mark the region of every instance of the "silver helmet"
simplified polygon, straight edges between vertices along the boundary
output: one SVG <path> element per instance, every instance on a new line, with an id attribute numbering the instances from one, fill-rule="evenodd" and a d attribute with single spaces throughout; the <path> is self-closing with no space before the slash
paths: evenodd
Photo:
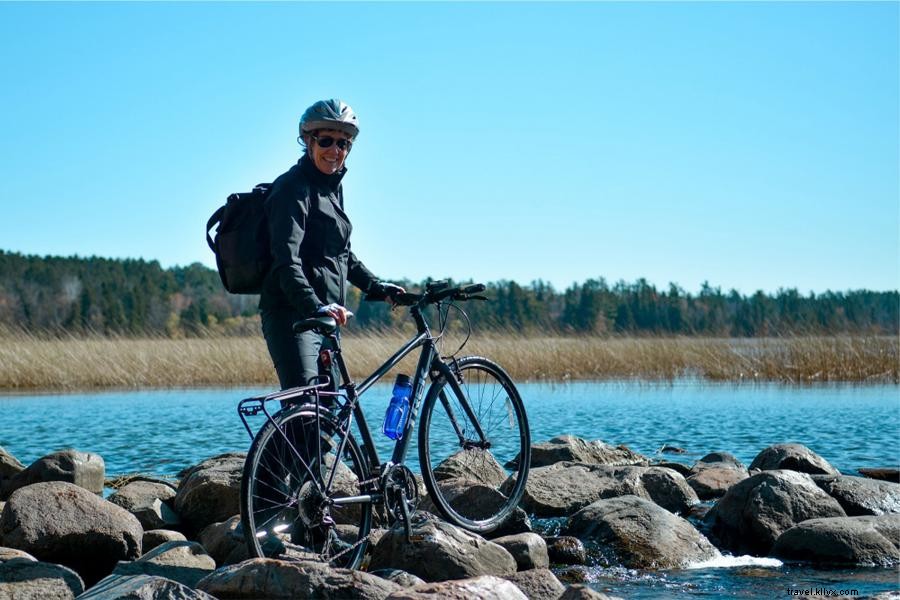
<path id="1" fill-rule="evenodd" d="M 338 99 L 330 99 L 316 102 L 303 113 L 299 123 L 300 135 L 312 132 L 321 129 L 333 129 L 342 131 L 355 138 L 359 132 L 357 116 L 349 105 Z"/>

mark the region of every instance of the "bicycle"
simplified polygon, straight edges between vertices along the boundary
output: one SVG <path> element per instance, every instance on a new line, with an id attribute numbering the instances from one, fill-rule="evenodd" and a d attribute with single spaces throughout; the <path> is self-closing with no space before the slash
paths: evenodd
<path id="1" fill-rule="evenodd" d="M 296 322 L 293 329 L 298 332 L 313 330 L 329 338 L 333 349 L 320 354 L 320 360 L 341 379 L 339 387 L 327 375 L 307 386 L 241 400 L 237 411 L 253 441 L 244 466 L 241 491 L 241 523 L 251 556 L 318 560 L 346 568 L 358 567 L 366 551 L 375 514 L 384 525 L 400 521 L 410 538 L 410 517 L 421 499 L 415 475 L 404 463 L 418 418 L 419 460 L 425 489 L 438 511 L 448 521 L 473 532 L 488 533 L 500 527 L 514 511 L 524 492 L 530 464 L 530 433 L 523 402 L 510 377 L 498 364 L 479 356 L 455 357 L 467 343 L 472 330 L 467 316 L 457 302 L 486 299 L 480 284 L 451 288 L 447 282 L 429 283 L 422 294 L 406 293 L 393 296 L 394 305 L 408 307 L 418 332 L 358 386 L 350 377 L 342 353 L 335 320 L 329 317 L 315 317 Z M 413 378 L 409 415 L 389 460 L 382 463 L 360 404 L 360 396 L 415 349 L 421 349 Z M 469 329 L 463 344 L 450 356 L 441 356 L 436 344 L 445 333 L 451 307 L 461 312 Z M 432 333 L 424 312 L 434 306 L 440 323 L 438 335 Z M 263 413 L 267 419 L 254 437 L 246 418 Z M 481 487 L 482 502 L 473 504 L 465 493 Z M 278 400 L 283 407 L 272 415 L 266 404 Z M 361 447 L 351 430 L 351 419 L 361 439 Z M 427 378 L 431 383 L 423 395 Z"/>

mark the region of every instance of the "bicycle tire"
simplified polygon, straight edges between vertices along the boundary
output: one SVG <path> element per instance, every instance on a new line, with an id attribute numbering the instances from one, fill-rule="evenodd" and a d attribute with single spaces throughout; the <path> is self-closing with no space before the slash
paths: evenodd
<path id="1" fill-rule="evenodd" d="M 335 498 L 367 494 L 368 468 L 356 440 L 348 432 L 340 460 L 336 460 L 339 428 L 328 412 L 318 413 L 319 446 L 312 443 L 316 436 L 316 410 L 313 404 L 284 409 L 259 430 L 249 450 L 242 476 L 241 497 L 242 526 L 250 557 L 273 557 L 298 560 L 316 560 L 347 568 L 356 568 L 363 559 L 372 522 L 372 504 L 364 502 L 338 505 L 330 503 Z"/>
<path id="2" fill-rule="evenodd" d="M 421 412 L 418 441 L 420 463 L 423 479 L 431 501 L 447 521 L 471 531 L 486 534 L 500 527 L 516 508 L 524 492 L 530 464 L 530 433 L 524 405 L 512 380 L 499 365 L 483 357 L 471 356 L 456 361 L 459 386 L 489 444 L 485 448 L 475 425 L 462 406 L 458 393 L 444 375 L 439 376 L 429 388 Z M 487 487 L 493 490 L 481 490 L 480 499 L 470 495 L 476 487 Z"/>

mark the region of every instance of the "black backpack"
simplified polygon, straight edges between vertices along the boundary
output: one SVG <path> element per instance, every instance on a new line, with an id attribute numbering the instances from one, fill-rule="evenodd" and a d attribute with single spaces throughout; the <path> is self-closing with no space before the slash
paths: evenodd
<path id="1" fill-rule="evenodd" d="M 271 188 L 271 184 L 257 184 L 250 193 L 232 193 L 227 199 L 226 204 L 215 211 L 207 222 L 206 235 L 208 244 L 215 255 L 219 274 L 225 289 L 232 294 L 260 294 L 263 281 L 272 263 L 269 242 L 268 226 L 264 208 L 265 202 Z M 210 235 L 210 230 L 218 223 L 215 240 Z"/>

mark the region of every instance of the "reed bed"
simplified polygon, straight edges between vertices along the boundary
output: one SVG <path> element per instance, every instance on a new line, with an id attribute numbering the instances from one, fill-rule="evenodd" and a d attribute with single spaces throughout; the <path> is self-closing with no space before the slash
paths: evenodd
<path id="1" fill-rule="evenodd" d="M 553 381 L 638 379 L 656 381 L 692 378 L 716 381 L 756 381 L 800 384 L 818 382 L 877 382 L 900 383 L 900 356 L 897 337 L 874 336 L 765 338 L 761 339 L 658 338 L 618 338 L 514 335 L 489 333 L 471 338 L 462 354 L 480 354 L 492 358 L 504 366 L 517 381 Z M 100 388 L 136 388 L 256 385 L 277 387 L 277 380 L 262 337 L 138 338 L 41 338 L 23 333 L 0 335 L 0 391 L 65 391 Z M 352 373 L 357 377 L 367 375 L 396 350 L 407 337 L 398 332 L 346 332 L 343 346 Z M 441 350 L 453 352 L 460 341 L 448 339 Z M 412 372 L 414 358 L 407 358 L 399 368 Z"/>

